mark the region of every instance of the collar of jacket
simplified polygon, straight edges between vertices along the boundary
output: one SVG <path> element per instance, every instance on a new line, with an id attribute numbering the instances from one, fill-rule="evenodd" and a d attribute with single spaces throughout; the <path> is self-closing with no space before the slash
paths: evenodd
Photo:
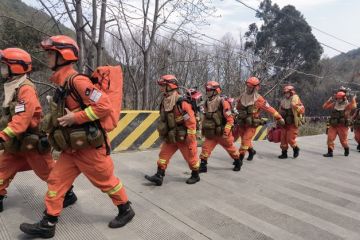
<path id="1" fill-rule="evenodd" d="M 67 77 L 74 74 L 79 73 L 74 69 L 73 64 L 69 64 L 61 67 L 54 72 L 50 78 L 50 81 L 60 86 L 63 86 Z"/>

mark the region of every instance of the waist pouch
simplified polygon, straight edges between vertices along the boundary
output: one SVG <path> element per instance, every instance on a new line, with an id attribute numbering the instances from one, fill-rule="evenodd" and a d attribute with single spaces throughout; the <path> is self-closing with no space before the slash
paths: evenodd
<path id="1" fill-rule="evenodd" d="M 170 130 L 165 137 L 162 138 L 168 143 L 172 143 L 172 144 L 180 142 L 185 142 L 187 134 L 187 128 L 184 126 L 178 126 L 175 128 Z"/>
<path id="2" fill-rule="evenodd" d="M 3 142 L 4 151 L 9 153 L 13 153 L 26 152 L 36 150 L 40 153 L 45 153 L 50 151 L 50 145 L 47 139 L 46 135 L 42 135 L 37 133 L 25 132 L 27 133 L 22 134 L 19 138 L 15 137 L 8 141 L 4 143 Z"/>
<path id="3" fill-rule="evenodd" d="M 19 153 L 20 151 L 21 144 L 19 140 L 15 137 L 13 138 L 12 138 L 8 141 L 2 143 L 4 150 L 4 152 L 9 153 Z"/>
<path id="4" fill-rule="evenodd" d="M 102 146 L 105 141 L 105 137 L 101 130 L 97 127 L 93 125 L 83 125 L 83 126 L 71 128 L 59 128 L 49 135 L 49 140 L 50 144 L 54 147 L 54 149 L 58 151 L 62 151 L 66 150 L 70 148 L 76 150 L 82 149 L 90 147 L 94 147 L 97 148 Z"/>

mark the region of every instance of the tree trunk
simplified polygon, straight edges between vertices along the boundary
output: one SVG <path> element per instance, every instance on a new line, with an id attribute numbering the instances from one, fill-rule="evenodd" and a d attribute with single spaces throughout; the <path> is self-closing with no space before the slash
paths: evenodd
<path id="1" fill-rule="evenodd" d="M 144 85 L 143 92 L 143 100 L 142 104 L 143 110 L 148 110 L 149 106 L 148 102 L 149 100 L 149 63 L 149 55 L 148 57 L 149 52 L 147 51 L 145 51 L 143 56 L 144 60 L 144 68 L 143 81 Z"/>
<path id="2" fill-rule="evenodd" d="M 85 56 L 86 56 L 85 52 L 85 48 L 83 35 L 82 30 L 83 25 L 82 10 L 81 0 L 76 0 L 75 10 L 76 12 L 76 35 L 77 41 L 79 48 L 79 55 L 78 66 L 79 72 L 83 73 L 85 69 Z"/>
<path id="3" fill-rule="evenodd" d="M 97 66 L 99 66 L 103 65 L 103 53 L 104 45 L 103 47 L 104 42 L 105 30 L 106 18 L 106 14 L 107 0 L 102 0 L 101 9 L 99 32 L 99 36 L 97 44 Z"/>

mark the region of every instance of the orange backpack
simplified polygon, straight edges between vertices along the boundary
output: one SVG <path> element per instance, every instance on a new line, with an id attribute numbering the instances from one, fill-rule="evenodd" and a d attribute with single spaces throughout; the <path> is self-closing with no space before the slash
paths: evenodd
<path id="1" fill-rule="evenodd" d="M 95 70 L 90 77 L 88 76 L 96 88 L 97 88 L 106 94 L 109 98 L 111 102 L 111 113 L 105 117 L 99 120 L 101 126 L 106 132 L 110 132 L 117 126 L 120 116 L 121 108 L 122 104 L 123 88 L 123 74 L 121 66 L 117 65 L 118 66 L 101 66 L 95 69 Z M 70 77 L 68 81 L 70 89 L 70 91 L 74 94 L 82 109 L 84 109 L 87 107 L 83 102 L 81 98 L 77 92 L 74 86 L 73 80 L 78 74 Z"/>
<path id="2" fill-rule="evenodd" d="M 102 126 L 106 132 L 110 132 L 112 130 L 116 127 L 119 121 L 122 104 L 123 88 L 123 74 L 121 66 L 117 65 L 118 66 L 101 66 L 96 69 L 93 73 L 90 78 L 96 87 L 100 90 L 106 93 L 111 101 L 112 108 L 111 114 L 104 118 L 99 120 Z"/>

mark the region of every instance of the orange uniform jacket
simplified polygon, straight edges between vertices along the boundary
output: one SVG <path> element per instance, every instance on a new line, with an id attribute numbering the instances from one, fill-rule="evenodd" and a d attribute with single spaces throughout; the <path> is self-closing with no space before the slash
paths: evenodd
<path id="1" fill-rule="evenodd" d="M 223 115 L 226 120 L 226 122 L 225 129 L 229 129 L 230 132 L 230 130 L 234 124 L 234 117 L 231 110 L 231 104 L 227 101 L 222 101 L 223 107 Z"/>
<path id="2" fill-rule="evenodd" d="M 17 91 L 17 99 L 16 99 L 18 103 L 17 107 L 18 111 L 11 119 L 7 126 L 4 130 L 0 132 L 0 136 L 4 141 L 8 141 L 9 139 L 17 136 L 25 132 L 29 128 L 34 128 L 38 126 L 40 122 L 42 113 L 42 109 L 37 96 L 36 91 L 33 86 L 26 85 L 22 85 Z"/>
<path id="3" fill-rule="evenodd" d="M 107 95 L 99 90 L 94 85 L 88 77 L 81 75 L 77 75 L 74 80 L 74 86 L 81 97 L 85 105 L 87 105 L 87 108 L 83 110 L 80 109 L 80 104 L 72 96 L 68 96 L 65 101 L 66 107 L 71 111 L 75 112 L 75 123 L 80 125 L 86 122 L 93 121 L 97 120 L 104 117 L 111 112 L 111 104 L 109 99 Z M 61 71 L 57 71 L 52 75 L 51 80 L 61 86 L 65 85 L 66 78 L 77 73 L 71 64 L 62 68 Z M 60 80 L 61 82 L 56 82 Z"/>

